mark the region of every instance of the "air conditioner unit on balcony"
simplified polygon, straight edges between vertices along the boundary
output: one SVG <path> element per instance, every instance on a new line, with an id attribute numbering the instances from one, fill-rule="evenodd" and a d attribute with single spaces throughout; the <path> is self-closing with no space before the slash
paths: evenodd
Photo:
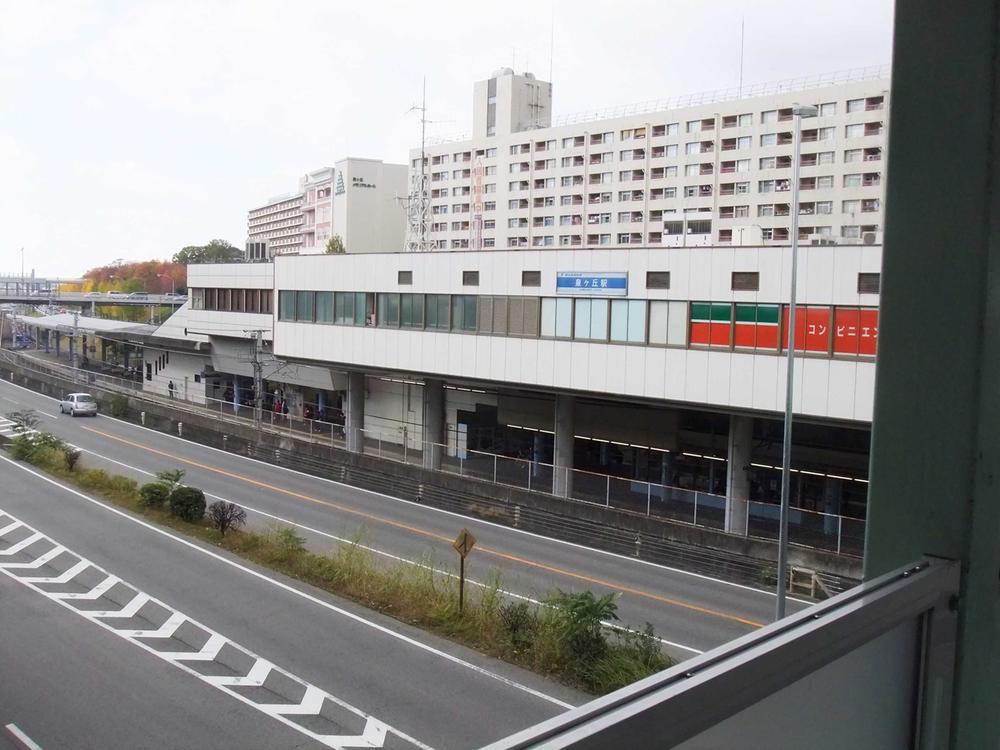
<path id="1" fill-rule="evenodd" d="M 876 244 L 879 240 L 878 233 L 874 232 L 866 232 L 862 234 L 862 243 L 865 245 L 872 245 Z"/>
<path id="2" fill-rule="evenodd" d="M 819 246 L 834 245 L 838 244 L 835 238 L 825 235 L 813 234 L 808 236 L 808 238 L 810 245 Z"/>

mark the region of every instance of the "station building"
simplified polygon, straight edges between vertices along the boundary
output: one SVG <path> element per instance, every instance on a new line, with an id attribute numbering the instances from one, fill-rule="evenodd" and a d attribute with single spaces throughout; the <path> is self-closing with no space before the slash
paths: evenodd
<path id="1" fill-rule="evenodd" d="M 791 106 L 796 102 L 817 104 L 818 118 L 803 121 L 797 349 L 792 503 L 799 513 L 815 513 L 822 527 L 852 525 L 852 551 L 860 555 L 867 493 L 867 467 L 877 347 L 885 105 L 888 98 L 885 70 L 747 89 L 748 96 L 710 95 L 633 112 L 551 125 L 551 86 L 504 69 L 475 87 L 473 138 L 430 147 L 410 164 L 411 185 L 427 185 L 427 252 L 401 252 L 402 242 L 352 248 L 344 255 L 278 254 L 271 263 L 189 266 L 189 302 L 158 330 L 158 339 L 199 337 L 210 351 L 167 361 L 147 387 L 198 375 L 207 400 L 231 401 L 237 409 L 252 396 L 253 356 L 266 358 L 264 404 L 296 418 L 336 424 L 349 451 L 391 444 L 422 455 L 426 467 L 482 453 L 524 465 L 532 488 L 587 502 L 608 503 L 613 492 L 644 496 L 647 509 L 657 496 L 702 497 L 729 533 L 748 533 L 755 508 L 774 509 L 779 496 L 790 277 Z M 251 354 L 252 331 L 261 331 L 265 351 Z"/>

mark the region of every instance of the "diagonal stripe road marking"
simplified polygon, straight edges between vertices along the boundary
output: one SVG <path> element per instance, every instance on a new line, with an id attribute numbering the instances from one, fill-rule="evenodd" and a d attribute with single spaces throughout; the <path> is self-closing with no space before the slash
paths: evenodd
<path id="1" fill-rule="evenodd" d="M 0 573 L 110 632 L 253 708 L 264 713 L 298 732 L 334 750 L 362 747 L 382 747 L 389 732 L 419 750 L 432 750 L 429 746 L 373 717 L 361 710 L 280 668 L 268 661 L 107 572 L 22 522 L 23 526 L 31 532 L 23 548 L 43 539 L 54 546 L 30 563 L 0 562 Z M 64 552 L 75 555 L 86 566 L 74 565 L 70 570 L 82 571 L 86 567 L 92 567 L 106 577 L 86 593 L 62 593 L 48 591 L 36 585 L 53 579 L 33 580 L 17 575 L 14 571 L 25 565 L 42 567 L 38 561 L 47 556 L 51 558 Z M 287 716 L 322 716 L 327 702 L 364 723 L 363 733 L 356 735 L 325 734 L 307 728 Z M 301 700 L 284 703 L 258 704 L 232 688 L 261 686 L 273 671 L 302 688 L 304 694 Z M 252 662 L 250 668 L 244 676 L 204 675 L 183 662 L 192 660 L 212 662 L 222 649 L 227 646 Z M 186 622 L 208 635 L 207 643 L 197 652 L 160 652 L 141 639 L 164 639 L 173 637 L 179 627 Z M 73 606 L 74 601 L 98 599 L 119 583 L 130 587 L 136 594 L 118 610 L 87 611 Z M 133 618 L 146 603 L 153 603 L 170 613 L 165 621 L 155 629 L 118 629 L 110 621 Z M 343 719 L 332 720 L 327 717 L 335 726 L 343 727 Z"/>

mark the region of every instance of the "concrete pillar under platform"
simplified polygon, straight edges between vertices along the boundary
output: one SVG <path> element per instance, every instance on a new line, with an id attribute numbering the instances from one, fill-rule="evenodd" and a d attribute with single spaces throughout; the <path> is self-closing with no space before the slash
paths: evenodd
<path id="1" fill-rule="evenodd" d="M 424 381 L 423 402 L 423 432 L 422 445 L 423 467 L 427 469 L 440 469 L 445 440 L 445 394 L 443 381 L 438 379 L 428 379 Z"/>
<path id="2" fill-rule="evenodd" d="M 553 494 L 560 497 L 571 497 L 573 478 L 572 470 L 574 466 L 574 443 L 575 439 L 574 422 L 575 397 L 566 395 L 558 395 L 555 400 L 554 439 L 553 462 L 555 466 L 553 474 Z"/>
<path id="3" fill-rule="evenodd" d="M 345 424 L 346 447 L 349 452 L 363 453 L 364 404 L 365 400 L 365 375 L 359 371 L 348 373 Z"/>
<path id="4" fill-rule="evenodd" d="M 751 417 L 732 415 L 730 421 L 727 461 L 725 532 L 743 535 L 747 534 L 749 492 L 750 488 L 749 475 L 749 466 L 751 461 L 753 422 Z"/>

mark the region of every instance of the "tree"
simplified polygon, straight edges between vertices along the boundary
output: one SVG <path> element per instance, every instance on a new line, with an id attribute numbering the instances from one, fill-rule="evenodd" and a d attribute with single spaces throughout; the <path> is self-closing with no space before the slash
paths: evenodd
<path id="1" fill-rule="evenodd" d="M 242 527 L 246 521 L 246 512 L 239 506 L 235 504 L 223 501 L 216 501 L 209 506 L 208 511 L 209 518 L 213 526 L 224 536 L 227 530 Z"/>
<path id="2" fill-rule="evenodd" d="M 342 254 L 346 253 L 346 249 L 340 235 L 333 235 L 328 241 L 326 245 L 326 254 Z"/>
<path id="3" fill-rule="evenodd" d="M 221 263 L 239 261 L 243 260 L 243 251 L 224 240 L 214 239 L 204 246 L 186 246 L 172 257 L 173 262 L 182 264 Z"/>

